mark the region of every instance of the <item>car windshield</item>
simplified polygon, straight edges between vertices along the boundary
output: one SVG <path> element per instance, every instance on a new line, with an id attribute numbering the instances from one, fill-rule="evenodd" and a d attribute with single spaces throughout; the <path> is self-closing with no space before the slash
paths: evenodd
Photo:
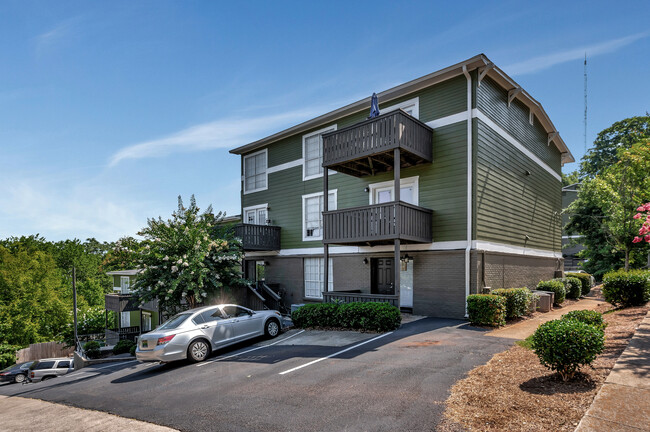
<path id="1" fill-rule="evenodd" d="M 1 370 L 0 371 L 1 372 L 9 371 L 9 370 L 17 368 L 23 369 L 27 369 L 33 362 L 25 362 L 27 363 L 19 364 L 15 364 L 7 367 Z"/>
<path id="2" fill-rule="evenodd" d="M 160 326 L 158 328 L 159 330 L 174 329 L 178 328 L 181 324 L 187 320 L 192 314 L 188 313 L 181 313 L 171 318 Z"/>

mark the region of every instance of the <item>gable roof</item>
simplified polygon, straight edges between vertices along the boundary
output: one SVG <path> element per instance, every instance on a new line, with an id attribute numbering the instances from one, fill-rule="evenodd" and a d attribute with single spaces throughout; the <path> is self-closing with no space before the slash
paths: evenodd
<path id="1" fill-rule="evenodd" d="M 507 91 L 521 89 L 515 97 L 524 103 L 536 116 L 548 134 L 550 139 L 562 154 L 562 164 L 576 161 L 540 103 L 530 96 L 522 87 L 495 65 L 482 53 L 469 59 L 432 73 L 378 93 L 379 102 L 384 103 L 454 77 L 463 73 L 463 66 L 469 71 L 484 67 L 485 75 L 491 78 Z M 370 108 L 370 97 L 358 101 L 253 142 L 230 150 L 234 154 L 242 154 L 250 152 L 287 137 L 303 132 L 321 125 Z"/>

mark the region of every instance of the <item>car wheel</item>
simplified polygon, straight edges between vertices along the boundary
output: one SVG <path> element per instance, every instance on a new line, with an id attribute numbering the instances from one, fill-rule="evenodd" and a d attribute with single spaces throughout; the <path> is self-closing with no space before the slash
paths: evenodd
<path id="1" fill-rule="evenodd" d="M 266 323 L 265 328 L 265 334 L 269 337 L 273 338 L 277 336 L 280 332 L 280 325 L 278 321 L 274 319 L 271 319 Z"/>
<path id="2" fill-rule="evenodd" d="M 27 377 L 23 374 L 17 374 L 14 378 L 14 382 L 17 383 L 22 383 L 26 378 Z"/>
<path id="3" fill-rule="evenodd" d="M 188 348 L 188 357 L 194 362 L 200 362 L 205 360 L 208 356 L 210 352 L 210 348 L 209 344 L 206 340 L 200 339 L 191 343 Z"/>
<path id="4" fill-rule="evenodd" d="M 54 378 L 53 376 L 46 376 L 42 378 L 42 381 L 44 381 Z"/>

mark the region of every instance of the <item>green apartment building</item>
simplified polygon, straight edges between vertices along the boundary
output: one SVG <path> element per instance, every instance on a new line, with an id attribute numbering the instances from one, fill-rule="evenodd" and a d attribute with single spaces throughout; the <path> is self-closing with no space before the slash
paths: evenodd
<path id="1" fill-rule="evenodd" d="M 551 278 L 562 269 L 561 228 L 561 165 L 575 160 L 541 105 L 484 55 L 480 55 L 377 94 L 381 115 L 369 119 L 370 97 L 230 151 L 241 156 L 242 225 L 238 229 L 246 250 L 245 267 L 247 277 L 254 280 L 261 272 L 266 282 L 283 289 L 286 303 L 334 301 L 386 301 L 422 315 L 459 318 L 465 317 L 465 296 L 488 288 L 535 286 L 539 280 Z"/>

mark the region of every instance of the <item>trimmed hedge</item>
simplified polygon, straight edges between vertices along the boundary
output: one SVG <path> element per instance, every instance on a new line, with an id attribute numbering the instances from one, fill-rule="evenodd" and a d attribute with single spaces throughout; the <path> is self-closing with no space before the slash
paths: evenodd
<path id="1" fill-rule="evenodd" d="M 592 275 L 585 273 L 566 273 L 566 277 L 572 277 L 576 278 L 580 280 L 582 285 L 581 288 L 581 295 L 583 296 L 587 295 L 590 291 L 592 286 Z"/>
<path id="2" fill-rule="evenodd" d="M 309 304 L 294 311 L 291 316 L 294 325 L 299 328 L 316 327 L 329 327 L 375 331 L 391 331 L 399 327 L 401 323 L 401 315 L 398 308 L 387 303 L 369 302 L 353 302 L 341 304 L 335 303 Z"/>
<path id="3" fill-rule="evenodd" d="M 596 311 L 592 310 L 574 310 L 562 315 L 561 319 L 565 320 L 569 319 L 578 321 L 594 326 L 599 329 L 604 330 L 608 324 L 604 322 L 602 314 Z"/>
<path id="4" fill-rule="evenodd" d="M 505 325 L 506 321 L 507 301 L 506 297 L 497 295 L 487 294 L 475 294 L 467 296 L 467 310 L 470 322 L 475 325 L 500 326 Z"/>
<path id="5" fill-rule="evenodd" d="M 520 317 L 528 313 L 533 294 L 531 291 L 524 287 L 525 288 L 496 289 L 491 292 L 492 294 L 505 297 L 506 301 L 506 319 L 512 319 Z"/>
<path id="6" fill-rule="evenodd" d="M 550 280 L 546 281 L 540 281 L 537 286 L 538 290 L 554 292 L 554 304 L 559 305 L 564 302 L 566 295 L 566 290 L 563 282 L 558 280 Z"/>
<path id="7" fill-rule="evenodd" d="M 130 351 L 129 351 L 131 356 L 135 356 L 136 347 L 135 343 L 130 349 Z"/>
<path id="8" fill-rule="evenodd" d="M 591 364 L 604 348 L 604 332 L 594 326 L 572 319 L 554 320 L 541 324 L 532 336 L 532 347 L 542 365 L 560 374 L 564 381 L 570 380 L 580 368 L 581 366 Z"/>
<path id="9" fill-rule="evenodd" d="M 580 279 L 573 277 L 566 277 L 562 279 L 565 284 L 566 292 L 566 297 L 572 299 L 579 299 L 582 294 L 582 283 Z"/>
<path id="10" fill-rule="evenodd" d="M 113 353 L 117 355 L 118 354 L 120 354 L 130 352 L 131 348 L 135 346 L 135 343 L 130 340 L 120 340 L 113 348 Z"/>
<path id="11" fill-rule="evenodd" d="M 619 270 L 614 272 L 610 272 L 604 275 L 602 293 L 606 301 L 614 305 L 623 307 L 641 305 L 650 300 L 650 272 L 641 270 L 631 270 L 627 272 L 623 270 Z"/>
<path id="12" fill-rule="evenodd" d="M 100 356 L 100 346 L 99 342 L 95 341 L 88 341 L 90 342 L 86 342 L 83 346 L 83 349 L 86 354 L 88 358 L 92 359 L 97 358 Z"/>

